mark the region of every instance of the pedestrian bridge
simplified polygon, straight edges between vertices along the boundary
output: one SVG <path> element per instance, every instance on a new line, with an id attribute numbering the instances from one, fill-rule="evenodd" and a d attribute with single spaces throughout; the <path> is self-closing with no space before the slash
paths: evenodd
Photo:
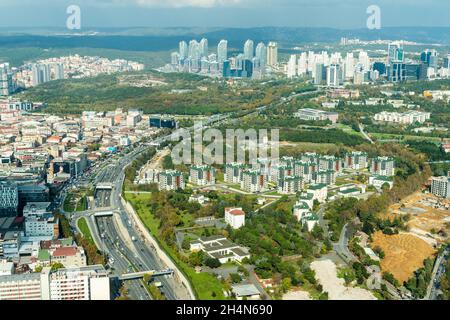
<path id="1" fill-rule="evenodd" d="M 112 190 L 113 188 L 113 184 L 111 183 L 98 183 L 96 186 L 96 190 Z"/>
<path id="2" fill-rule="evenodd" d="M 94 213 L 94 217 L 106 217 L 113 216 L 114 212 L 113 214 L 113 211 L 104 211 L 102 212 L 98 212 Z"/>
<path id="3" fill-rule="evenodd" d="M 150 271 L 136 272 L 137 273 L 124 274 L 119 277 L 119 280 L 125 281 L 126 280 L 133 280 L 142 278 L 147 274 L 153 276 L 151 277 L 156 277 L 168 275 L 173 275 L 174 271 L 175 270 L 169 269 L 165 270 L 159 271 L 152 270 Z"/>

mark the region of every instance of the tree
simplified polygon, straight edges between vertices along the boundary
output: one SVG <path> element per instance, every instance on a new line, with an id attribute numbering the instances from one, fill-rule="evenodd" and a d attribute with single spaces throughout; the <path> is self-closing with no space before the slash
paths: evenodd
<path id="1" fill-rule="evenodd" d="M 242 278 L 239 274 L 235 273 L 231 273 L 230 276 L 230 280 L 231 278 L 232 283 L 238 283 L 242 282 Z"/>
<path id="2" fill-rule="evenodd" d="M 51 271 L 54 271 L 65 268 L 63 264 L 58 262 L 54 263 L 52 263 L 51 267 Z"/>
<path id="3" fill-rule="evenodd" d="M 204 265 L 208 266 L 209 267 L 214 269 L 219 267 L 221 266 L 221 262 L 217 259 L 208 257 L 204 261 Z"/>

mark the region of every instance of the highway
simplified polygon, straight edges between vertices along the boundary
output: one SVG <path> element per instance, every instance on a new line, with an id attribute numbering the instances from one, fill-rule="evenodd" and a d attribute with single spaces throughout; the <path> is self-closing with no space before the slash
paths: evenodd
<path id="1" fill-rule="evenodd" d="M 110 184 L 114 186 L 113 190 L 97 190 L 95 194 L 95 209 L 110 208 L 118 210 L 122 225 L 126 227 L 119 230 L 113 220 L 116 217 L 107 217 L 95 218 L 97 222 L 97 228 L 101 238 L 102 246 L 101 250 L 106 251 L 113 255 L 114 260 L 113 267 L 115 269 L 117 263 L 119 268 L 113 272 L 118 276 L 127 273 L 138 271 L 160 270 L 166 268 L 159 261 L 153 250 L 146 245 L 141 237 L 131 224 L 124 209 L 119 201 L 124 177 L 124 167 L 121 162 L 132 161 L 136 153 L 131 153 L 115 164 L 107 166 L 97 177 L 95 183 L 98 184 Z M 182 292 L 176 294 L 174 288 L 179 288 L 173 279 L 162 277 L 157 280 L 163 284 L 161 290 L 165 295 L 167 299 L 173 300 L 184 297 Z M 141 299 L 148 298 L 145 288 L 142 287 L 142 282 L 138 280 L 131 280 L 127 287 L 133 294 Z M 133 239 L 137 240 L 131 243 L 124 241 L 124 238 Z M 124 232 L 129 233 L 124 235 Z"/>
<path id="2" fill-rule="evenodd" d="M 88 219 L 91 232 L 101 251 L 108 255 L 108 263 L 112 269 L 113 275 L 118 276 L 129 273 L 168 269 L 158 256 L 154 247 L 148 244 L 131 220 L 120 199 L 125 176 L 124 172 L 126 167 L 143 152 L 149 149 L 150 145 L 142 144 L 130 152 L 119 157 L 109 159 L 94 169 L 90 176 L 96 176 L 93 180 L 94 186 L 104 186 L 94 192 L 94 203 L 90 210 L 73 214 L 71 218 L 71 226 L 76 228 L 76 220 L 83 216 Z M 167 276 L 158 277 L 157 281 L 163 284 L 161 291 L 168 300 L 183 299 L 192 299 L 188 291 L 175 277 Z M 138 300 L 146 300 L 151 299 L 143 285 L 142 280 L 130 280 L 123 283 L 128 290 L 130 298 Z M 226 119 L 230 115 L 214 116 L 204 123 L 204 127 L 214 122 Z M 100 211 L 114 211 L 114 216 L 93 218 L 93 214 Z M 171 135 L 154 139 L 153 144 L 161 144 L 170 139 Z M 110 185 L 110 189 L 103 187 Z"/>

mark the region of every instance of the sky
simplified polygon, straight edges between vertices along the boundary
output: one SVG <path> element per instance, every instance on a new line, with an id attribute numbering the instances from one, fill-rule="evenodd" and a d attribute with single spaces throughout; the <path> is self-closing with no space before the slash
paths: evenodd
<path id="1" fill-rule="evenodd" d="M 65 11 L 69 5 L 78 5 L 81 10 L 81 28 L 96 27 L 226 27 L 251 27 L 274 26 L 299 27 L 329 27 L 346 29 L 355 28 L 365 28 L 369 16 L 366 11 L 370 5 L 378 5 L 381 10 L 381 26 L 443 26 L 450 27 L 450 1 L 446 0 L 0 0 L 0 27 L 65 27 L 68 15 Z"/>

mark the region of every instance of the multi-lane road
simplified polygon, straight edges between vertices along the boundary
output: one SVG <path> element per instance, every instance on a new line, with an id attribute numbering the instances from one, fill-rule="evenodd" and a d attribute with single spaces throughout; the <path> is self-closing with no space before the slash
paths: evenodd
<path id="1" fill-rule="evenodd" d="M 76 222 L 81 216 L 91 219 L 89 224 L 94 237 L 101 251 L 108 255 L 108 263 L 114 276 L 118 277 L 124 274 L 138 272 L 167 269 L 167 267 L 159 257 L 155 248 L 149 243 L 145 239 L 122 204 L 121 199 L 125 168 L 136 158 L 151 146 L 144 143 L 128 153 L 108 160 L 94 170 L 95 178 L 93 182 L 94 186 L 103 186 L 95 191 L 94 202 L 88 211 L 72 215 L 71 225 L 76 228 Z M 193 298 L 179 280 L 174 277 L 161 276 L 156 280 L 162 283 L 161 292 L 169 299 L 189 299 Z M 130 280 L 123 283 L 128 290 L 130 297 L 138 300 L 151 299 L 141 280 Z M 227 119 L 229 115 L 213 116 L 204 123 L 204 128 L 214 122 L 218 122 Z M 99 217 L 94 217 L 93 213 L 104 210 L 113 212 L 113 216 Z M 161 144 L 169 140 L 171 135 L 155 138 L 152 144 Z"/>

